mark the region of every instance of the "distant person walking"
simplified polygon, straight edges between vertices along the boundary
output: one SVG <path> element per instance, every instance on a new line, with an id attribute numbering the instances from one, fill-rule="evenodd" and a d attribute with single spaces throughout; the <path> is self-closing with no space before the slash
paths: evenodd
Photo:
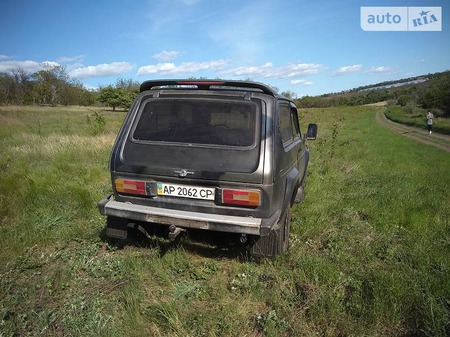
<path id="1" fill-rule="evenodd" d="M 432 111 L 428 111 L 426 115 L 426 120 L 427 128 L 430 135 L 432 132 L 433 119 L 434 117 L 432 113 L 430 112 Z"/>

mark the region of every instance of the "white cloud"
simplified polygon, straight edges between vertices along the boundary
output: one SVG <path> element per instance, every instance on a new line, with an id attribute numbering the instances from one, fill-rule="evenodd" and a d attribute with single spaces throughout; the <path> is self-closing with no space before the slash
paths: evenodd
<path id="1" fill-rule="evenodd" d="M 79 67 L 74 69 L 69 72 L 69 77 L 81 79 L 83 78 L 94 77 L 110 76 L 119 75 L 130 71 L 134 67 L 130 63 L 126 62 L 114 62 L 109 64 L 100 64 L 95 66 Z"/>
<path id="2" fill-rule="evenodd" d="M 391 74 L 395 72 L 395 69 L 394 69 L 390 67 L 381 66 L 377 67 L 373 67 L 365 73 L 370 74 Z"/>
<path id="3" fill-rule="evenodd" d="M 337 70 L 332 73 L 332 76 L 340 76 L 352 73 L 358 72 L 362 69 L 362 65 L 351 65 L 349 66 L 343 66 L 341 67 Z"/>
<path id="4" fill-rule="evenodd" d="M 138 69 L 137 75 L 143 75 L 159 73 L 168 73 L 174 70 L 176 67 L 174 63 L 158 63 L 160 64 L 143 66 Z"/>
<path id="5" fill-rule="evenodd" d="M 2 60 L 11 58 L 11 57 L 6 55 L 0 54 L 0 60 Z"/>
<path id="6" fill-rule="evenodd" d="M 288 77 L 307 76 L 316 74 L 320 72 L 323 68 L 323 66 L 319 64 L 311 64 L 301 63 L 299 64 L 292 64 L 282 67 L 278 68 L 277 71 L 275 71 L 273 76 L 282 78 L 284 77 Z"/>
<path id="7" fill-rule="evenodd" d="M 270 78 L 283 78 L 302 77 L 316 74 L 320 72 L 323 68 L 323 66 L 319 64 L 310 64 L 302 63 L 290 64 L 285 66 L 279 67 L 274 67 L 272 63 L 268 62 L 261 66 L 240 67 L 223 72 L 228 75 L 243 76 L 255 77 Z"/>
<path id="8" fill-rule="evenodd" d="M 179 75 L 192 74 L 201 71 L 216 71 L 222 69 L 227 65 L 228 61 L 224 60 L 212 60 L 214 61 L 200 62 L 185 62 L 178 65 L 171 63 L 159 63 L 155 65 L 151 65 L 143 66 L 138 69 L 137 75 L 157 74 L 164 75 Z"/>
<path id="9" fill-rule="evenodd" d="M 40 63 L 33 61 L 29 60 L 25 61 L 18 61 L 12 60 L 14 61 L 0 61 L 0 72 L 7 72 L 15 68 L 20 68 L 26 71 L 27 72 L 32 73 L 36 72 L 41 69 Z"/>
<path id="10" fill-rule="evenodd" d="M 297 80 L 291 80 L 290 83 L 292 85 L 296 85 L 298 84 L 303 85 L 307 86 L 305 85 L 310 85 L 314 84 L 314 82 L 305 80 L 304 79 L 301 79 Z"/>
<path id="11" fill-rule="evenodd" d="M 0 72 L 7 72 L 13 69 L 18 68 L 22 69 L 31 74 L 39 71 L 43 69 L 46 70 L 50 70 L 61 65 L 59 62 L 52 61 L 48 61 L 38 62 L 29 60 L 23 61 L 11 60 L 13 61 L 0 61 Z"/>
<path id="12" fill-rule="evenodd" d="M 180 53 L 177 51 L 167 51 L 165 50 L 161 52 L 153 55 L 153 59 L 154 58 L 159 61 L 171 61 L 176 59 Z"/>
<path id="13" fill-rule="evenodd" d="M 261 80 L 268 79 L 289 79 L 291 85 L 300 85 L 305 86 L 314 84 L 312 82 L 301 78 L 317 74 L 327 68 L 321 64 L 307 63 L 298 63 L 290 64 L 278 67 L 271 62 L 267 62 L 260 65 L 230 67 L 230 61 L 223 59 L 216 59 L 203 62 L 192 61 L 179 63 L 175 62 L 161 62 L 139 67 L 136 73 L 137 76 L 150 75 L 179 77 L 200 76 L 231 78 L 252 78 Z M 69 76 L 75 79 L 83 79 L 97 77 L 119 76 L 133 70 L 134 66 L 128 62 L 115 62 L 107 64 L 101 64 L 89 66 L 85 66 L 81 63 L 72 63 L 70 62 L 82 61 L 83 55 L 72 57 L 61 57 L 54 61 L 46 61 L 42 62 L 30 61 L 20 61 L 0 60 L 0 72 L 8 72 L 15 68 L 21 68 L 30 73 L 33 73 L 43 69 L 50 69 L 56 66 L 64 66 Z M 154 55 L 160 59 L 175 57 L 179 54 L 177 51 L 164 51 Z"/>
<path id="14" fill-rule="evenodd" d="M 81 63 L 84 59 L 85 56 L 83 55 L 76 55 L 78 56 L 68 57 L 61 57 L 56 60 L 56 62 L 63 64 L 72 63 L 77 63 L 77 64 Z"/>
<path id="15" fill-rule="evenodd" d="M 240 67 L 225 71 L 224 74 L 231 75 L 241 76 L 256 77 L 267 77 L 266 75 L 270 73 L 274 68 L 272 63 L 268 62 L 261 66 L 256 66 Z"/>

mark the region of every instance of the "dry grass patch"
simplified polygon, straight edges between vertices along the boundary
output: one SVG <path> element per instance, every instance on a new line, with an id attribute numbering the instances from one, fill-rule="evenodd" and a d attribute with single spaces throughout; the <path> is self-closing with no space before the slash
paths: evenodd
<path id="1" fill-rule="evenodd" d="M 69 149 L 78 149 L 84 151 L 87 149 L 90 151 L 96 151 L 105 149 L 105 147 L 112 147 L 116 135 L 112 134 L 105 134 L 97 136 L 64 135 L 57 135 L 53 134 L 46 136 L 41 136 L 33 134 L 24 134 L 15 136 L 17 145 L 12 146 L 11 149 L 14 153 L 23 155 L 36 154 L 47 156 L 51 156 Z"/>

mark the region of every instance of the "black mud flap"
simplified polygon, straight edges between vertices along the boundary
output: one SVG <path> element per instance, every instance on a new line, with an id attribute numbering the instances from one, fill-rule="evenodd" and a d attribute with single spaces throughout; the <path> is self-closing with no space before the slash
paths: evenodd
<path id="1" fill-rule="evenodd" d="M 250 253 L 252 256 L 269 258 L 273 258 L 277 256 L 280 252 L 278 250 L 279 245 L 279 241 L 284 239 L 280 236 L 280 231 L 271 230 L 267 236 L 260 236 L 256 241 L 251 248 Z"/>
<path id="2" fill-rule="evenodd" d="M 289 237 L 291 217 L 290 212 L 289 206 L 285 211 L 272 230 L 265 236 L 261 236 L 257 238 L 250 251 L 250 255 L 261 257 L 274 258 L 278 255 L 286 252 L 288 248 Z"/>
<path id="3" fill-rule="evenodd" d="M 106 236 L 117 239 L 126 240 L 128 236 L 127 220 L 111 216 L 107 216 Z"/>

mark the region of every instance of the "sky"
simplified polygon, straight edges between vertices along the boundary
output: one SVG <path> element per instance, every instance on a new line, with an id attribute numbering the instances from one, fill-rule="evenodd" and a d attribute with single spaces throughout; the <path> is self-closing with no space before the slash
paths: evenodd
<path id="1" fill-rule="evenodd" d="M 352 89 L 359 86 L 450 70 L 450 0 L 193 0 L 111 0 L 107 1 L 85 0 L 0 0 L 0 72 L 8 72 L 17 67 L 32 73 L 53 65 L 62 65 L 70 77 L 90 89 L 115 83 L 119 79 L 130 79 L 139 82 L 151 79 L 166 79 L 199 77 L 259 81 L 299 96 L 312 96 Z M 428 29 L 425 23 L 432 23 L 435 31 L 396 30 L 407 18 L 395 15 L 400 8 L 424 7 L 433 11 L 423 11 L 422 29 Z M 368 26 L 380 30 L 381 22 L 390 24 L 383 31 L 362 30 L 368 25 L 369 15 L 379 20 Z M 371 7 L 364 14 L 360 7 Z"/>

